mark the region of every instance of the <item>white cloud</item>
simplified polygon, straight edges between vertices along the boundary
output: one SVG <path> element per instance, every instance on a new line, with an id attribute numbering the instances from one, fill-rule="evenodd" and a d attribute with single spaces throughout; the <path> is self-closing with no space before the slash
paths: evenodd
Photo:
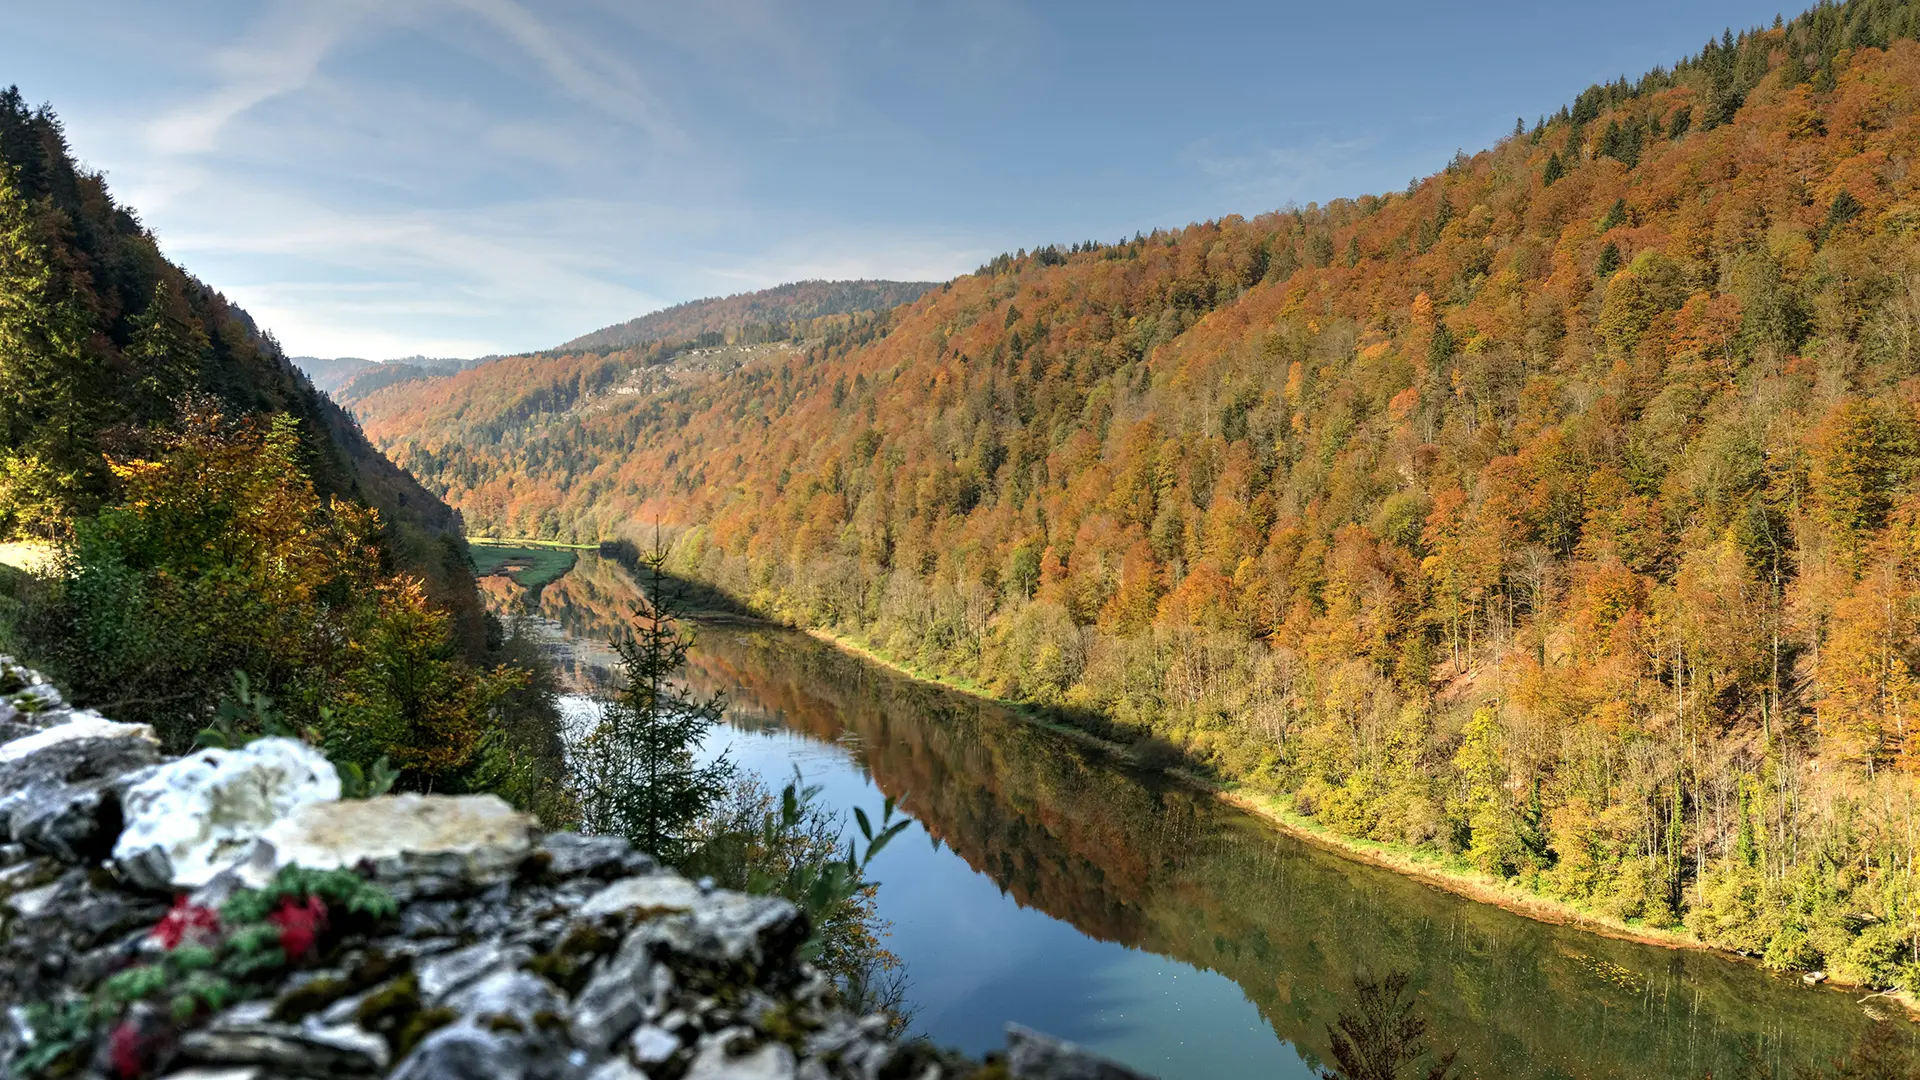
<path id="1" fill-rule="evenodd" d="M 257 23 L 242 43 L 216 52 L 209 65 L 220 77 L 220 86 L 194 100 L 151 121 L 146 130 L 150 148 L 162 154 L 196 154 L 215 150 L 223 130 L 236 118 L 266 101 L 298 90 L 314 77 L 323 58 L 343 37 L 377 9 L 373 0 L 332 0 L 318 5 L 282 4 Z"/>
<path id="2" fill-rule="evenodd" d="M 867 0 L 826 16 L 774 0 L 582 0 L 536 5 L 527 0 L 281 0 L 222 42 L 212 25 L 148 24 L 139 54 L 164 57 L 174 83 L 69 116 L 76 144 L 153 229 L 170 256 L 244 306 L 292 352 L 321 355 L 475 354 L 543 347 L 680 300 L 812 277 L 945 278 L 985 260 L 977 240 L 933 227 L 900 231 L 856 227 L 811 209 L 778 210 L 781 178 L 764 175 L 763 146 L 874 130 L 886 110 L 842 98 L 841 69 L 850 50 L 888 37 L 899 14 Z"/>

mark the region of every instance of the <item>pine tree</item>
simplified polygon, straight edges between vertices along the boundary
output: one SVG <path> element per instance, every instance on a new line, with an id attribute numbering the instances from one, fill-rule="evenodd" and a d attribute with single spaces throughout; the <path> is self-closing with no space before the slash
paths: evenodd
<path id="1" fill-rule="evenodd" d="M 170 417 L 175 400 L 195 387 L 210 343 L 207 335 L 187 303 L 178 280 L 163 274 L 156 282 L 146 310 L 133 321 L 133 335 L 124 355 L 137 366 L 136 376 L 139 392 L 132 403 L 135 414 L 151 422 Z"/>
<path id="2" fill-rule="evenodd" d="M 1544 170 L 1543 181 L 1545 186 L 1550 186 L 1565 176 L 1567 170 L 1559 153 L 1555 152 L 1550 155 Z"/>
<path id="3" fill-rule="evenodd" d="M 1596 276 L 1602 279 L 1610 278 L 1620 267 L 1622 262 L 1622 257 L 1617 245 L 1610 240 L 1601 250 L 1597 260 L 1595 270 Z"/>
<path id="4" fill-rule="evenodd" d="M 85 305 L 67 289 L 47 243 L 48 227 L 20 190 L 18 171 L 0 162 L 0 537 L 19 529 L 50 531 L 71 517 L 92 481 L 104 472 L 104 463 L 92 449 L 92 434 L 97 424 L 83 383 L 99 374 L 88 349 L 94 335 Z"/>
<path id="5" fill-rule="evenodd" d="M 657 542 L 639 556 L 641 593 L 630 629 L 610 643 L 621 661 L 621 687 L 599 700 L 601 718 L 576 754 L 576 773 L 586 825 L 594 831 L 622 835 L 663 860 L 677 863 L 687 857 L 690 828 L 725 794 L 735 768 L 725 756 L 707 765 L 695 764 L 695 749 L 725 709 L 722 695 L 700 698 L 670 681 L 683 666 L 695 640 L 678 626 L 685 613 L 680 587 L 666 572 L 667 550 Z"/>
<path id="6" fill-rule="evenodd" d="M 1328 1031 L 1333 1067 L 1319 1070 L 1322 1080 L 1406 1080 L 1443 1080 L 1454 1073 L 1456 1053 L 1436 1053 L 1425 1043 L 1429 1024 L 1416 1012 L 1416 995 L 1409 994 L 1409 976 L 1403 972 L 1392 972 L 1378 979 L 1362 974 L 1357 976 L 1351 1011 L 1343 1009 Z"/>

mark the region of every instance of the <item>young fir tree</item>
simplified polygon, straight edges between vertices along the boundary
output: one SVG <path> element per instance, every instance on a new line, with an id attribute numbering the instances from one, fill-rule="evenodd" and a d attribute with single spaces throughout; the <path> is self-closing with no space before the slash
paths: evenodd
<path id="1" fill-rule="evenodd" d="M 600 699 L 601 718 L 578 752 L 577 770 L 584 821 L 594 832 L 620 834 L 665 861 L 676 863 L 687 857 L 691 829 L 727 791 L 734 767 L 725 757 L 703 766 L 695 763 L 695 749 L 725 708 L 722 695 L 700 699 L 669 680 L 683 667 L 694 640 L 678 626 L 685 612 L 678 586 L 665 572 L 666 549 L 657 543 L 638 557 L 643 598 L 636 603 L 632 628 L 610 643 L 621 659 L 621 687 Z"/>

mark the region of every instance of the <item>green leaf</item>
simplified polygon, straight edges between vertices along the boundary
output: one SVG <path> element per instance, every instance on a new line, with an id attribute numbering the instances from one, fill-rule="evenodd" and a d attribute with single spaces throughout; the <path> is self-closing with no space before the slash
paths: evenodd
<path id="1" fill-rule="evenodd" d="M 889 841 L 909 825 L 910 821 L 904 820 L 894 824 L 882 832 L 880 836 L 871 843 L 866 854 L 866 862 L 870 862 L 882 849 Z"/>

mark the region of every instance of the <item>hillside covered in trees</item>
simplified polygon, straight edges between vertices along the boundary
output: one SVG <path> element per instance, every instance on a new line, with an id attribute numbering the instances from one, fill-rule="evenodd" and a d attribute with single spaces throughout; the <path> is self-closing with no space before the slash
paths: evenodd
<path id="1" fill-rule="evenodd" d="M 0 541 L 46 541 L 56 553 L 50 571 L 31 575 L 0 564 L 0 651 L 43 667 L 77 703 L 151 725 L 170 751 L 279 730 L 309 736 L 345 767 L 432 790 L 487 788 L 557 812 L 558 720 L 546 671 L 532 647 L 507 639 L 481 607 L 457 513 L 372 447 L 351 417 L 319 393 L 245 312 L 167 260 L 133 212 L 115 202 L 100 175 L 75 167 L 57 118 L 10 89 L 0 93 Z"/>
<path id="2" fill-rule="evenodd" d="M 553 350 L 562 353 L 628 349 L 662 341 L 707 339 L 705 345 L 742 340 L 766 341 L 787 335 L 789 324 L 810 322 L 821 317 L 887 310 L 915 299 L 934 287 L 936 283 L 877 280 L 830 281 L 808 280 L 756 292 L 686 302 L 573 339 Z"/>
<path id="3" fill-rule="evenodd" d="M 486 359 L 442 358 L 416 356 L 380 361 L 373 361 L 352 357 L 324 358 L 305 356 L 290 357 L 291 363 L 305 375 L 315 388 L 338 400 L 350 399 L 355 391 L 363 394 L 379 387 L 413 379 L 430 378 L 454 373 L 479 364 Z"/>
<path id="4" fill-rule="evenodd" d="M 1589 89 L 1568 107 L 1402 191 L 1001 258 L 902 307 L 791 351 L 640 394 L 604 394 L 636 361 L 572 354 L 506 361 L 436 383 L 433 395 L 369 397 L 360 413 L 373 438 L 487 531 L 592 539 L 674 525 L 680 566 L 775 616 L 857 635 L 887 653 L 1118 735 L 1167 738 L 1216 776 L 1274 794 L 1344 834 L 1429 849 L 1547 896 L 1636 925 L 1686 928 L 1714 944 L 1876 985 L 1920 986 L 1915 776 L 1920 766 L 1920 112 L 1920 3 L 1853 0 L 1710 44 L 1676 68 Z"/>

